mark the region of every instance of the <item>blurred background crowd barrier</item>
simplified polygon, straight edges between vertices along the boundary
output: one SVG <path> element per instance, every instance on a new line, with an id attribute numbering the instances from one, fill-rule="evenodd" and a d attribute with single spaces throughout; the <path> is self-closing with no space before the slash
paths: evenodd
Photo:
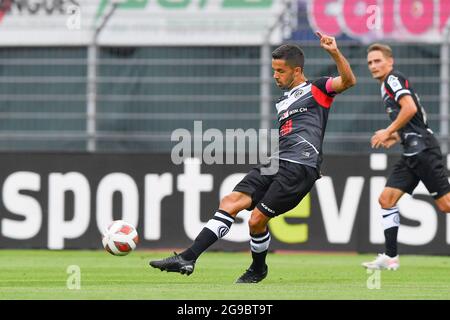
<path id="1" fill-rule="evenodd" d="M 390 44 L 394 49 L 396 67 L 408 76 L 427 112 L 429 124 L 439 138 L 446 153 L 448 140 L 449 74 L 449 29 L 450 2 L 446 0 L 343 0 L 127 0 L 123 1 L 101 0 L 1 0 L 0 8 L 0 151 L 56 151 L 123 152 L 168 153 L 174 145 L 170 140 L 171 132 L 179 127 L 193 130 L 193 120 L 203 120 L 203 127 L 224 130 L 230 128 L 277 128 L 273 104 L 281 93 L 271 79 L 271 50 L 283 42 L 294 42 L 302 45 L 306 56 L 305 74 L 311 79 L 325 75 L 338 75 L 331 59 L 320 47 L 313 31 L 318 30 L 337 37 L 339 46 L 350 62 L 358 78 L 358 85 L 336 99 L 328 124 L 324 151 L 329 154 L 363 154 L 370 151 L 369 138 L 374 131 L 388 125 L 388 118 L 381 103 L 379 83 L 370 78 L 366 61 L 366 48 L 371 42 L 380 41 Z M 400 153 L 396 146 L 389 153 Z"/>

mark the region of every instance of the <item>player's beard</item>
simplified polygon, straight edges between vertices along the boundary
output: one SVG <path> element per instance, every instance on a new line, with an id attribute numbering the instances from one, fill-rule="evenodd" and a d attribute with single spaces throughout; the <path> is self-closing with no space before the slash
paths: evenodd
<path id="1" fill-rule="evenodd" d="M 293 76 L 291 77 L 289 77 L 291 78 L 284 83 L 286 84 L 284 84 L 280 82 L 278 82 L 278 86 L 283 90 L 289 90 L 293 88 L 293 84 L 295 81 L 295 77 Z"/>
<path id="2" fill-rule="evenodd" d="M 284 90 L 291 90 L 294 86 L 295 81 L 295 77 L 293 76 L 292 76 L 288 85 L 287 84 L 287 88 Z"/>

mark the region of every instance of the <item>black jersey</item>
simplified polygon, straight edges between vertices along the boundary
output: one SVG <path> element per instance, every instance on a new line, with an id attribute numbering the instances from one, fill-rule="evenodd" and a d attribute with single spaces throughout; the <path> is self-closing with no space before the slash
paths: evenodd
<path id="1" fill-rule="evenodd" d="M 406 95 L 410 95 L 414 101 L 417 109 L 416 113 L 410 121 L 402 128 L 398 132 L 401 138 L 401 142 L 404 150 L 403 153 L 406 156 L 410 156 L 415 155 L 428 148 L 437 147 L 439 146 L 438 142 L 434 136 L 432 130 L 428 128 L 427 122 L 426 113 L 420 102 L 420 100 L 409 82 L 404 75 L 397 71 L 392 70 L 381 85 L 381 93 L 386 111 L 393 122 L 398 116 L 401 107 L 399 103 L 400 98 Z"/>
<path id="2" fill-rule="evenodd" d="M 319 169 L 322 161 L 322 145 L 328 117 L 329 110 L 336 93 L 331 90 L 331 82 L 332 78 L 328 77 L 323 77 L 313 81 L 307 81 L 285 93 L 279 100 L 276 105 L 279 124 L 279 151 L 272 156 L 287 161 L 302 164 Z"/>

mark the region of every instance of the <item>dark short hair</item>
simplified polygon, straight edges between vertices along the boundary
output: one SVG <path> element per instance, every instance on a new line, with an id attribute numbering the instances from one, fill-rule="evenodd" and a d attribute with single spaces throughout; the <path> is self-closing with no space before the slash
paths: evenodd
<path id="1" fill-rule="evenodd" d="M 367 50 L 367 53 L 369 53 L 373 51 L 381 51 L 385 57 L 391 58 L 393 57 L 393 53 L 391 47 L 387 45 L 379 43 L 375 43 L 371 45 L 370 45 Z"/>
<path id="2" fill-rule="evenodd" d="M 278 60 L 285 60 L 288 65 L 292 67 L 299 67 L 304 68 L 304 60 L 305 60 L 303 51 L 298 45 L 292 44 L 284 44 L 275 49 L 272 53 L 272 58 Z"/>

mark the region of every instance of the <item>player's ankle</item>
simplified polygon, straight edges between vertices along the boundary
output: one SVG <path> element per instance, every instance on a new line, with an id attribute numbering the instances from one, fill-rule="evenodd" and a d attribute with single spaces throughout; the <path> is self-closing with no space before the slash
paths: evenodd
<path id="1" fill-rule="evenodd" d="M 193 249 L 187 248 L 186 250 L 180 253 L 180 255 L 184 260 L 191 261 L 196 260 L 197 256 L 192 250 Z"/>

